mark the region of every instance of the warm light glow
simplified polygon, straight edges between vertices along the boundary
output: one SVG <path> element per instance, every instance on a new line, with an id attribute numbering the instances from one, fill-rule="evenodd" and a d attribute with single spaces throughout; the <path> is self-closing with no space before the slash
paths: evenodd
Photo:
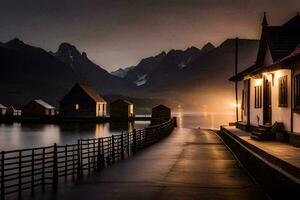
<path id="1" fill-rule="evenodd" d="M 254 86 L 258 86 L 262 85 L 263 81 L 262 79 L 254 79 Z"/>
<path id="2" fill-rule="evenodd" d="M 133 105 L 130 105 L 130 116 L 133 116 Z"/>
<path id="3" fill-rule="evenodd" d="M 79 104 L 76 104 L 75 107 L 76 110 L 79 110 Z"/>
<path id="4" fill-rule="evenodd" d="M 238 103 L 239 104 L 233 103 L 232 102 L 232 106 L 235 108 L 240 108 L 241 105 Z"/>
<path id="5" fill-rule="evenodd" d="M 278 70 L 274 72 L 275 76 L 277 77 L 281 77 L 282 75 L 282 74 L 281 70 Z"/>

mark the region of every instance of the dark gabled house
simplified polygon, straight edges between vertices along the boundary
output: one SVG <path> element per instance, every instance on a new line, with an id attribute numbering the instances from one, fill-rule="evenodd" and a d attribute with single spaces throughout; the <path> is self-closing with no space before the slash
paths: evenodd
<path id="1" fill-rule="evenodd" d="M 8 108 L 7 106 L 6 115 L 9 116 L 21 116 L 22 114 L 21 110 L 17 109 L 16 110 L 13 106 L 9 106 Z"/>
<path id="2" fill-rule="evenodd" d="M 91 86 L 82 84 L 75 84 L 75 85 L 69 92 L 60 102 L 60 115 L 63 117 L 69 117 L 73 118 L 73 117 L 77 118 L 84 117 L 102 117 L 106 116 L 106 111 L 107 103 Z"/>
<path id="3" fill-rule="evenodd" d="M 51 116 L 55 116 L 57 112 L 56 108 L 48 103 L 41 99 L 36 99 L 31 101 L 25 105 L 21 107 L 22 116 L 25 117 L 36 117 Z"/>
<path id="4" fill-rule="evenodd" d="M 6 114 L 7 108 L 7 107 L 1 104 L 0 105 L 0 116 L 2 116 Z"/>
<path id="5" fill-rule="evenodd" d="M 110 103 L 110 117 L 113 118 L 129 118 L 134 117 L 134 112 L 133 103 L 130 102 L 126 100 L 122 99 L 119 99 L 115 101 Z"/>
<path id="6" fill-rule="evenodd" d="M 228 80 L 240 82 L 241 86 L 238 92 L 240 96 L 239 104 L 241 105 L 240 112 L 241 116 L 239 120 L 238 127 L 247 129 L 262 126 L 271 126 L 276 122 L 280 122 L 286 132 L 289 132 L 290 138 L 300 137 L 300 45 L 300 18 L 299 14 L 280 26 L 269 26 L 265 14 L 262 25 L 262 31 L 259 48 L 256 60 L 254 64 Z"/>
<path id="7" fill-rule="evenodd" d="M 166 106 L 165 106 L 161 104 L 153 108 L 152 109 L 152 118 L 157 119 L 170 119 L 171 117 L 171 109 Z"/>

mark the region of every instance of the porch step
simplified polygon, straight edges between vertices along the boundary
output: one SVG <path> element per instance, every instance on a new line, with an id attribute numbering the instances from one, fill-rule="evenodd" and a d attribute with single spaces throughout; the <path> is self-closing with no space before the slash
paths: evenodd
<path id="1" fill-rule="evenodd" d="M 272 140 L 272 136 L 270 132 L 266 131 L 255 131 L 251 132 L 251 138 L 257 140 L 261 141 L 265 141 Z"/>

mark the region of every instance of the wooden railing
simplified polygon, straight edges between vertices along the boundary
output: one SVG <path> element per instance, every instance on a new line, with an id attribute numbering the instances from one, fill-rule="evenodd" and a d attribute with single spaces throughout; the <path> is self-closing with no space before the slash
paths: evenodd
<path id="1" fill-rule="evenodd" d="M 0 170 L 1 171 L 0 178 L 1 182 L 0 189 L 1 193 L 0 198 L 4 200 L 8 195 L 13 194 L 21 197 L 24 190 L 30 191 L 32 195 L 38 190 L 44 191 L 46 187 L 52 187 L 54 190 L 58 188 L 59 179 L 63 177 L 67 178 L 70 177 L 74 180 L 83 176 L 84 174 L 98 171 L 115 162 L 121 160 L 134 154 L 139 150 L 152 144 L 158 141 L 162 138 L 171 133 L 174 127 L 174 119 L 156 125 L 147 127 L 141 130 L 114 135 L 107 137 L 88 139 L 79 139 L 76 144 L 59 145 L 55 144 L 51 146 L 45 147 L 7 151 L 1 151 Z"/>

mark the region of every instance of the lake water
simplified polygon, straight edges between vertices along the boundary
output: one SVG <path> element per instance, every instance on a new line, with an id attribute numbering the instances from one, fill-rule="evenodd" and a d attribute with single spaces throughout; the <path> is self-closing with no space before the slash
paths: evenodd
<path id="1" fill-rule="evenodd" d="M 38 147 L 52 145 L 53 143 L 62 144 L 71 144 L 76 143 L 78 138 L 86 138 L 103 137 L 121 133 L 123 131 L 132 131 L 132 128 L 141 129 L 149 125 L 150 121 L 137 121 L 133 123 L 111 123 L 97 124 L 93 123 L 59 124 L 61 125 L 53 124 L 22 124 L 18 123 L 10 124 L 0 124 L 0 150 L 10 150 L 14 149 Z M 226 113 L 222 114 L 208 113 L 189 113 L 177 112 L 173 115 L 177 117 L 178 127 L 218 129 L 223 124 L 228 124 L 228 122 L 234 120 L 234 115 Z"/>

